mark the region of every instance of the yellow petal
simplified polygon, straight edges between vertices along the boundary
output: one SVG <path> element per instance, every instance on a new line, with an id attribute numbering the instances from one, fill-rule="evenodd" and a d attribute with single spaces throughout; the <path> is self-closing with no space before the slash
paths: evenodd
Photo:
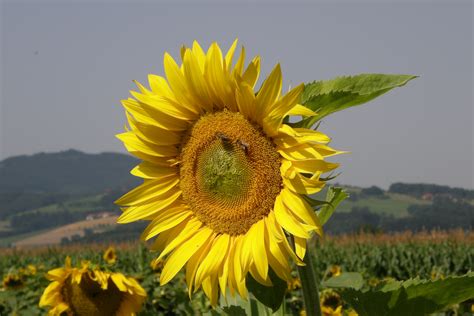
<path id="1" fill-rule="evenodd" d="M 131 172 L 132 175 L 146 179 L 161 179 L 166 178 L 172 176 L 178 176 L 179 170 L 175 167 L 169 167 L 156 165 L 145 161 L 135 167 Z"/>
<path id="2" fill-rule="evenodd" d="M 160 157 L 149 155 L 140 151 L 138 151 L 124 143 L 124 147 L 129 151 L 129 153 L 136 157 L 140 159 L 156 165 L 169 167 L 173 166 L 176 162 L 176 159 L 173 157 Z"/>
<path id="3" fill-rule="evenodd" d="M 326 144 L 331 140 L 328 136 L 318 131 L 311 130 L 302 128 L 292 128 L 284 123 L 279 129 L 279 133 L 275 139 L 275 143 L 280 146 L 285 147 L 289 147 L 296 146 L 307 143 L 317 143 Z"/>
<path id="4" fill-rule="evenodd" d="M 132 132 L 127 132 L 116 135 L 116 137 L 126 144 L 128 148 L 130 148 L 134 151 L 139 151 L 144 153 L 148 155 L 159 157 L 177 157 L 178 153 L 177 147 L 172 145 L 164 146 L 160 146 L 145 142 L 139 138 Z"/>
<path id="5" fill-rule="evenodd" d="M 225 66 L 227 70 L 228 71 L 230 72 L 231 70 L 233 57 L 235 52 L 236 46 L 237 48 L 238 39 L 235 39 L 233 43 L 229 49 L 225 57 Z"/>
<path id="6" fill-rule="evenodd" d="M 193 255 L 207 242 L 212 233 L 211 229 L 202 229 L 196 233 L 172 253 L 166 262 L 160 276 L 160 285 L 163 285 L 169 282 L 181 269 L 191 257 Z"/>
<path id="7" fill-rule="evenodd" d="M 243 236 L 243 237 L 240 243 L 240 258 L 241 274 L 241 278 L 244 278 L 249 269 L 252 262 L 252 242 L 253 242 L 250 237 L 251 237 L 249 233 L 248 233 Z"/>
<path id="8" fill-rule="evenodd" d="M 155 216 L 156 214 L 165 209 L 174 203 L 180 197 L 182 193 L 180 190 L 175 189 L 167 192 L 161 195 L 158 195 L 157 198 L 152 200 L 145 204 L 134 206 L 128 207 L 123 213 L 117 220 L 117 223 L 127 223 L 143 219 L 148 219 Z"/>
<path id="9" fill-rule="evenodd" d="M 243 71 L 245 60 L 245 49 L 242 45 L 241 52 L 241 53 L 237 61 L 233 71 L 236 75 L 241 76 Z"/>
<path id="10" fill-rule="evenodd" d="M 200 284 L 209 276 L 213 275 L 217 275 L 227 253 L 228 247 L 229 249 L 230 235 L 224 234 L 216 237 L 211 248 L 209 252 L 200 265 L 196 273 L 195 282 L 196 288 L 199 288 Z"/>
<path id="11" fill-rule="evenodd" d="M 256 56 L 250 63 L 242 76 L 242 80 L 248 83 L 250 87 L 254 88 L 255 85 L 258 79 L 260 72 L 260 57 Z"/>
<path id="12" fill-rule="evenodd" d="M 162 259 L 164 257 L 174 249 L 190 238 L 201 228 L 202 224 L 200 221 L 195 218 L 192 218 L 186 222 L 180 231 L 178 231 L 176 237 L 175 235 L 159 255 L 158 260 Z M 203 230 L 209 230 L 204 228 Z"/>
<path id="13" fill-rule="evenodd" d="M 268 112 L 265 114 L 272 116 L 278 116 L 282 118 L 286 116 L 291 109 L 295 106 L 300 98 L 302 92 L 304 88 L 304 84 L 300 84 L 289 91 L 283 97 L 273 104 L 273 106 L 268 108 Z"/>
<path id="14" fill-rule="evenodd" d="M 183 67 L 184 73 L 184 77 L 189 91 L 193 94 L 194 98 L 199 105 L 208 111 L 212 111 L 213 105 L 210 98 L 208 90 L 207 85 L 197 59 L 190 49 L 187 49 L 184 56 Z"/>
<path id="15" fill-rule="evenodd" d="M 178 133 L 161 128 L 155 125 L 151 125 L 140 122 L 134 119 L 131 115 L 127 113 L 127 117 L 129 124 L 133 131 L 137 136 L 145 141 L 153 144 L 163 146 L 180 144 L 182 135 Z"/>
<path id="16" fill-rule="evenodd" d="M 305 264 L 295 253 L 289 243 L 287 237 L 286 239 L 286 235 L 279 244 L 280 248 L 286 255 L 286 257 L 291 257 L 295 262 L 298 266 L 305 266 Z M 281 234 L 284 235 L 283 229 L 278 223 L 278 229 L 282 230 L 281 231 Z"/>
<path id="17" fill-rule="evenodd" d="M 226 295 L 226 287 L 228 279 L 229 269 L 229 258 L 231 255 L 231 251 L 233 248 L 233 238 L 230 238 L 229 242 L 229 246 L 224 259 L 223 260 L 218 273 L 218 282 L 222 293 L 225 298 Z"/>
<path id="18" fill-rule="evenodd" d="M 284 187 L 281 194 L 283 202 L 291 212 L 300 218 L 304 223 L 314 227 L 315 231 L 320 233 L 322 226 L 317 216 L 312 208 L 302 197 L 295 193 L 285 188 Z"/>
<path id="19" fill-rule="evenodd" d="M 249 234 L 248 241 L 252 243 L 252 253 L 253 261 L 256 267 L 256 271 L 262 279 L 267 279 L 268 273 L 268 260 L 267 256 L 268 234 L 265 225 L 265 221 L 262 219 L 253 225 L 247 233 Z"/>
<path id="20" fill-rule="evenodd" d="M 266 286 L 270 286 L 269 287 L 273 285 L 268 275 L 264 278 L 263 278 L 257 270 L 257 268 L 254 262 L 252 262 L 249 271 L 253 278 L 259 283 Z"/>
<path id="21" fill-rule="evenodd" d="M 119 198 L 115 203 L 123 206 L 126 205 L 136 205 L 157 197 L 171 189 L 179 183 L 179 177 L 170 177 L 165 179 L 151 180 L 147 180 L 141 185 Z"/>
<path id="22" fill-rule="evenodd" d="M 311 116 L 315 116 L 318 114 L 305 106 L 298 104 L 297 104 L 289 110 L 287 114 L 288 115 L 296 116 L 297 115 L 305 116 L 307 117 Z"/>
<path id="23" fill-rule="evenodd" d="M 306 239 L 297 237 L 294 237 L 295 245 L 295 251 L 298 257 L 303 260 L 306 252 L 306 248 L 307 244 L 306 243 Z"/>
<path id="24" fill-rule="evenodd" d="M 198 104 L 194 104 L 193 99 L 189 94 L 186 84 L 185 78 L 182 72 L 172 57 L 167 53 L 165 53 L 164 58 L 164 68 L 167 79 L 176 98 L 179 104 L 185 105 L 187 109 L 196 114 L 200 113 L 200 109 Z"/>
<path id="25" fill-rule="evenodd" d="M 248 119 L 252 120 L 256 120 L 256 112 L 257 106 L 255 96 L 252 88 L 246 83 L 242 83 L 240 87 L 236 92 L 236 97 L 237 105 L 241 114 Z"/>
<path id="26" fill-rule="evenodd" d="M 194 282 L 197 270 L 200 264 L 208 253 L 209 250 L 212 245 L 212 241 L 216 234 L 212 234 L 208 240 L 207 244 L 194 254 L 188 261 L 186 268 L 186 281 L 188 288 L 188 294 L 190 299 L 193 292 L 194 286 Z"/>
<path id="27" fill-rule="evenodd" d="M 273 104 L 277 101 L 280 95 L 282 86 L 282 76 L 281 69 L 279 64 L 277 64 L 268 77 L 263 83 L 261 88 L 257 95 L 256 99 L 258 106 L 258 112 L 259 118 L 263 119 L 266 115 L 272 108 Z"/>
<path id="28" fill-rule="evenodd" d="M 151 74 L 149 76 L 148 74 L 148 79 L 151 90 L 154 94 L 171 99 L 175 99 L 174 93 L 173 92 L 166 81 L 163 77 Z"/>
<path id="29" fill-rule="evenodd" d="M 297 175 L 292 179 L 286 178 L 288 177 L 283 177 L 283 183 L 285 187 L 296 193 L 309 195 L 314 194 L 320 191 L 325 186 L 325 182 L 314 179 L 308 178 L 299 174 L 295 174 Z"/>
<path id="30" fill-rule="evenodd" d="M 176 226 L 181 223 L 193 214 L 191 210 L 178 206 L 180 207 L 171 208 L 163 212 L 159 213 L 143 232 L 141 239 L 146 241 L 164 231 Z"/>
<path id="31" fill-rule="evenodd" d="M 215 275 L 211 275 L 203 281 L 203 290 L 206 295 L 210 300 L 212 307 L 216 307 L 218 299 L 218 290 L 217 279 Z"/>
<path id="32" fill-rule="evenodd" d="M 310 236 L 307 232 L 303 227 L 299 221 L 289 212 L 284 204 L 283 205 L 281 194 L 276 197 L 274 210 L 276 219 L 279 224 L 287 231 L 292 234 L 296 236 L 304 238 L 308 238 Z"/>
<path id="33" fill-rule="evenodd" d="M 297 172 L 304 173 L 308 173 L 312 174 L 320 172 L 324 173 L 335 169 L 340 165 L 336 163 L 331 163 L 323 160 L 317 159 L 306 159 L 304 160 L 296 160 L 291 162 L 292 168 Z"/>
<path id="34" fill-rule="evenodd" d="M 283 240 L 270 233 L 269 236 L 269 246 L 268 259 L 269 263 L 273 270 L 281 279 L 286 280 L 292 277 L 290 273 L 291 269 L 289 265 L 287 257 L 282 249 L 281 250 L 280 244 Z M 267 222 L 267 226 L 272 226 L 275 224 Z"/>
<path id="35" fill-rule="evenodd" d="M 178 102 L 183 102 L 179 100 L 177 102 L 169 98 L 153 95 L 147 95 L 139 93 L 134 91 L 130 91 L 133 97 L 139 101 L 141 106 L 151 117 L 157 121 L 165 121 L 165 120 L 179 124 L 175 121 L 183 120 L 181 121 L 192 121 L 198 118 L 200 116 L 196 113 L 188 110 L 187 108 L 180 106 Z"/>

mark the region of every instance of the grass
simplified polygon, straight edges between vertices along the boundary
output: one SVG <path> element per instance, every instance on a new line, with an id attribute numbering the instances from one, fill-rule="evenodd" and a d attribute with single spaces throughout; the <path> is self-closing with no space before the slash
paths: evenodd
<path id="1" fill-rule="evenodd" d="M 14 215 L 23 214 L 29 214 L 34 212 L 47 213 L 54 213 L 59 211 L 68 210 L 74 212 L 87 212 L 99 210 L 105 208 L 99 203 L 103 195 L 102 194 L 98 195 L 87 196 L 82 198 L 76 199 L 62 203 L 58 203 L 52 204 L 39 208 L 30 210 L 16 214 Z"/>
<path id="2" fill-rule="evenodd" d="M 415 204 L 428 204 L 431 202 L 418 199 L 405 195 L 387 193 L 388 198 L 366 197 L 360 198 L 356 201 L 346 200 L 338 207 L 337 212 L 350 212 L 353 207 L 367 207 L 374 213 L 393 216 L 396 218 L 399 218 L 408 216 L 408 206 Z"/>
<path id="3" fill-rule="evenodd" d="M 23 239 L 28 238 L 32 236 L 46 232 L 52 229 L 53 228 L 46 228 L 48 229 L 39 230 L 22 234 L 15 235 L 6 237 L 2 237 L 0 240 L 0 248 L 4 247 L 8 247 L 13 243 Z"/>

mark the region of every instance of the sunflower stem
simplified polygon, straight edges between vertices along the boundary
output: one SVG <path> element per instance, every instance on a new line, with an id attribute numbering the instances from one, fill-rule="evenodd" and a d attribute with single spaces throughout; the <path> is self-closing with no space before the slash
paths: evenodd
<path id="1" fill-rule="evenodd" d="M 304 259 L 305 266 L 297 266 L 297 268 L 301 282 L 306 315 L 311 316 L 321 316 L 321 312 L 319 294 L 319 290 L 314 270 L 311 247 L 307 247 L 307 252 Z"/>

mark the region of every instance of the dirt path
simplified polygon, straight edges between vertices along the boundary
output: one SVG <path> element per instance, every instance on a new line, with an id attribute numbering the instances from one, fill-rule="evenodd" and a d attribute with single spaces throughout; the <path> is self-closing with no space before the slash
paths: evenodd
<path id="1" fill-rule="evenodd" d="M 116 225 L 117 216 L 109 216 L 111 217 L 102 218 L 91 220 L 86 220 L 77 222 L 59 227 L 46 232 L 23 239 L 16 242 L 13 244 L 17 247 L 24 247 L 39 246 L 59 244 L 62 238 L 66 237 L 70 237 L 74 235 L 84 236 L 84 229 L 96 229 L 100 226 L 105 226 Z"/>

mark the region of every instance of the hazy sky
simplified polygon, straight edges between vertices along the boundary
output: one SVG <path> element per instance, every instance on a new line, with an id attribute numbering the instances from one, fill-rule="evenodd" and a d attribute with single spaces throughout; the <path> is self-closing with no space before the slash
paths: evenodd
<path id="1" fill-rule="evenodd" d="M 115 151 L 125 152 L 121 144 L 113 135 L 123 130 L 124 114 L 118 100 L 129 97 L 128 90 L 133 89 L 132 78 L 144 82 L 148 73 L 163 74 L 162 59 L 165 50 L 177 58 L 181 44 L 190 45 L 195 38 L 207 47 L 214 40 L 227 49 L 236 36 L 246 46 L 249 56 L 262 55 L 262 74 L 267 74 L 276 62 L 281 62 L 285 86 L 340 75 L 368 72 L 417 74 L 421 77 L 368 104 L 339 113 L 324 120 L 321 129 L 333 138 L 332 146 L 352 153 L 332 159 L 342 163 L 340 182 L 349 184 L 386 186 L 397 181 L 434 183 L 473 188 L 473 12 L 472 1 L 382 3 L 370 2 L 259 3 L 215 2 L 192 4 L 114 2 L 47 2 L 3 1 L 1 13 L 1 80 L 0 159 L 15 155 L 74 148 L 88 152 Z"/>

